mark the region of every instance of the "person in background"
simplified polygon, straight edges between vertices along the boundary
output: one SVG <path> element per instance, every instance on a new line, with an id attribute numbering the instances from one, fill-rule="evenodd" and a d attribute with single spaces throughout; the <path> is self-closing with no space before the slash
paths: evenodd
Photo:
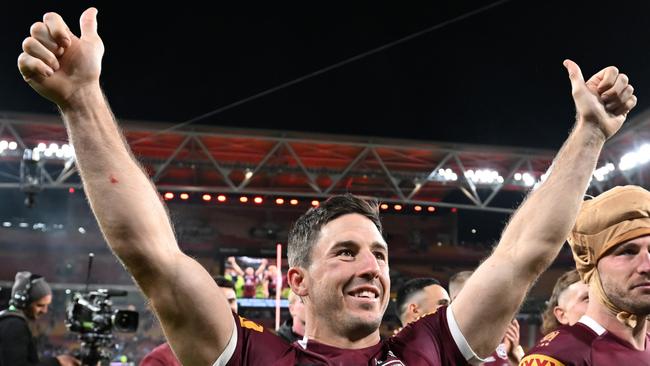
<path id="1" fill-rule="evenodd" d="M 566 272 L 558 278 L 553 289 L 552 294 L 542 315 L 542 321 L 541 331 L 544 336 L 562 325 L 573 325 L 585 314 L 589 301 L 589 286 L 581 281 L 579 273 L 574 269 Z"/>
<path id="2" fill-rule="evenodd" d="M 292 292 L 290 294 L 288 299 L 289 305 L 290 318 L 285 321 L 278 330 L 277 333 L 280 337 L 290 343 L 301 340 L 305 333 L 305 317 L 304 304 L 301 298 Z"/>
<path id="3" fill-rule="evenodd" d="M 244 285 L 243 271 L 237 263 L 235 257 L 227 257 L 227 260 L 225 264 L 224 277 L 229 280 L 233 282 L 237 298 L 242 298 Z"/>
<path id="4" fill-rule="evenodd" d="M 440 307 L 450 304 L 450 298 L 447 292 L 437 279 L 431 278 L 416 278 L 408 281 L 397 291 L 396 302 L 396 311 L 401 323 L 403 327 L 425 315 L 435 312 Z"/>
<path id="5" fill-rule="evenodd" d="M 68 355 L 61 355 L 51 358 L 45 358 L 39 359 L 35 341 L 28 323 L 36 321 L 48 312 L 48 308 L 52 301 L 52 292 L 50 287 L 43 276 L 25 271 L 17 272 L 12 288 L 11 297 L 8 308 L 0 312 L 0 366 L 74 366 L 81 365 L 80 360 Z"/>
<path id="6" fill-rule="evenodd" d="M 568 238 L 581 280 L 588 285 L 589 292 L 586 313 L 573 325 L 563 325 L 546 335 L 522 360 L 522 365 L 544 363 L 562 365 L 623 365 L 650 366 L 650 336 L 648 332 L 648 317 L 650 313 L 650 192 L 638 186 L 620 186 L 611 189 L 583 203 L 573 229 Z M 615 79 L 621 90 L 631 92 L 625 82 Z M 615 97 L 607 96 L 605 102 Z"/>

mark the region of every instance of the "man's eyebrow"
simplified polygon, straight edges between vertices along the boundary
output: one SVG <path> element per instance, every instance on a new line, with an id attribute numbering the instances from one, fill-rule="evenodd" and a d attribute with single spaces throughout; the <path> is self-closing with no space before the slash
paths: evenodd
<path id="1" fill-rule="evenodd" d="M 624 243 L 620 245 L 616 248 L 616 250 L 623 249 L 630 247 L 637 247 L 641 244 L 639 244 L 634 241 L 630 241 L 625 243 Z"/>
<path id="2" fill-rule="evenodd" d="M 332 246 L 332 248 L 347 247 L 354 246 L 358 246 L 358 244 L 356 241 L 352 240 L 345 240 L 337 242 Z"/>
<path id="3" fill-rule="evenodd" d="M 388 247 L 386 243 L 375 241 L 377 242 L 373 242 L 371 246 L 373 249 L 378 248 L 380 248 L 386 251 L 388 251 Z"/>

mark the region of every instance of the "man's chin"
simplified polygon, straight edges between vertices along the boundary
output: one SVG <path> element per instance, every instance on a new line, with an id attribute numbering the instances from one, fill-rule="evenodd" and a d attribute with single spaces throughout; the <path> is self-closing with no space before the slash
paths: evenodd
<path id="1" fill-rule="evenodd" d="M 349 319 L 359 327 L 366 328 L 370 330 L 376 330 L 379 326 L 383 317 L 375 311 L 356 311 L 351 313 Z"/>

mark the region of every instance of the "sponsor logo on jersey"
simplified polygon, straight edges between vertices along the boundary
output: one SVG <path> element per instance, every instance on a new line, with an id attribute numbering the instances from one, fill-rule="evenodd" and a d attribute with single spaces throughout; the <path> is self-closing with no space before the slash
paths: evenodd
<path id="1" fill-rule="evenodd" d="M 549 333 L 539 342 L 539 346 L 542 347 L 548 346 L 551 342 L 552 340 L 558 336 L 560 332 L 558 331 L 554 331 Z"/>
<path id="2" fill-rule="evenodd" d="M 263 332 L 263 327 L 260 325 L 254 322 L 239 316 L 240 322 L 240 326 L 244 328 L 250 329 L 259 332 Z"/>
<path id="3" fill-rule="evenodd" d="M 525 357 L 520 362 L 519 366 L 565 366 L 563 363 L 551 357 L 544 355 L 533 354 Z"/>

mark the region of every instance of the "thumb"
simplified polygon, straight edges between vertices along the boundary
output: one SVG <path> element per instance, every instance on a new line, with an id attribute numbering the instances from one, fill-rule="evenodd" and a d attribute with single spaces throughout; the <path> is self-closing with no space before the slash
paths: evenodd
<path id="1" fill-rule="evenodd" d="M 92 7 L 83 12 L 80 18 L 80 23 L 81 35 L 82 37 L 93 36 L 97 36 L 97 20 L 96 18 L 98 11 L 96 8 Z"/>
<path id="2" fill-rule="evenodd" d="M 576 90 L 584 85 L 584 79 L 580 68 L 574 61 L 567 59 L 563 63 L 564 67 L 567 69 L 571 83 L 573 91 L 577 91 Z"/>

